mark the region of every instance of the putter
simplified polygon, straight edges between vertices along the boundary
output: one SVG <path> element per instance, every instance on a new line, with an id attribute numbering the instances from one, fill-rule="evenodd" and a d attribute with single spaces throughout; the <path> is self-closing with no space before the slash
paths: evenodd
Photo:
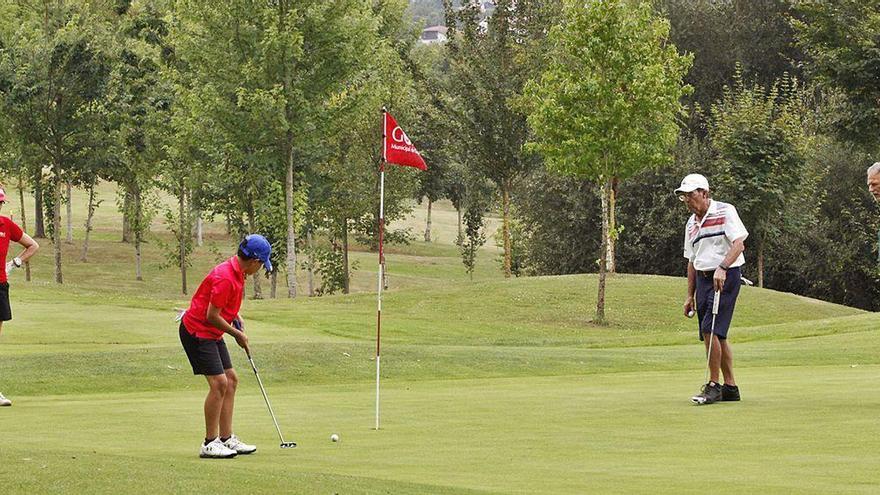
<path id="1" fill-rule="evenodd" d="M 293 441 L 286 442 L 283 437 L 282 433 L 263 385 L 256 367 L 250 354 L 248 351 L 247 357 L 256 377 L 260 389 L 267 406 L 280 439 L 280 448 L 284 449 L 287 448 L 293 448 L 298 445 Z"/>
<path id="2" fill-rule="evenodd" d="M 708 384 L 710 375 L 710 361 L 714 339 L 714 332 L 715 320 L 719 310 L 720 298 L 720 291 L 715 291 L 714 296 L 712 312 L 712 320 L 710 330 L 709 342 L 707 355 L 706 376 L 704 383 Z M 705 403 L 705 398 L 699 395 L 692 397 L 692 401 L 696 404 L 701 405 Z"/>
<path id="3" fill-rule="evenodd" d="M 287 448 L 295 448 L 297 444 L 291 441 L 287 442 L 285 441 L 266 392 L 261 380 L 259 374 L 249 351 L 246 351 L 247 357 L 249 362 L 256 377 L 261 392 L 271 416 L 275 427 L 278 433 L 280 440 L 280 448 L 284 449 Z M 236 329 L 241 330 L 241 324 L 237 319 L 233 321 L 233 325 Z"/>

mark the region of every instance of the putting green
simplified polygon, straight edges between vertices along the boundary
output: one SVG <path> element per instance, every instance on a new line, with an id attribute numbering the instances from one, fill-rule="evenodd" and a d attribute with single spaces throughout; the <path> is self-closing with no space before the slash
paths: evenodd
<path id="1" fill-rule="evenodd" d="M 679 316 L 682 279 L 618 275 L 609 280 L 609 327 L 589 324 L 589 296 L 594 293 L 595 276 L 552 277 L 420 287 L 388 293 L 383 361 L 382 430 L 373 432 L 374 300 L 370 293 L 305 300 L 246 301 L 245 308 L 254 354 L 285 434 L 301 446 L 282 451 L 253 377 L 239 349 L 232 350 L 242 381 L 237 403 L 236 430 L 242 438 L 259 446 L 257 455 L 221 461 L 199 460 L 196 454 L 202 431 L 203 378 L 191 375 L 177 339 L 171 307 L 184 302 L 38 285 L 18 285 L 13 296 L 18 318 L 4 329 L 0 346 L 0 387 L 16 404 L 0 410 L 0 475 L 4 493 L 170 493 L 240 490 L 250 493 L 702 493 L 710 486 L 717 493 L 876 493 L 880 488 L 877 410 L 880 398 L 870 393 L 880 370 L 880 316 L 782 293 L 744 288 L 732 333 L 743 402 L 695 407 L 688 400 L 702 382 L 705 361 L 691 321 Z M 333 432 L 341 435 L 339 444 L 328 440 Z M 417 262 L 406 270 L 419 277 Z"/>

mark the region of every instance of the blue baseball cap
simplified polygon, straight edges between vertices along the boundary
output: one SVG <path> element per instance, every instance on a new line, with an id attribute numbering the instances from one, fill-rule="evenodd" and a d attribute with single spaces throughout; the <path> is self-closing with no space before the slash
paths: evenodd
<path id="1" fill-rule="evenodd" d="M 273 268 L 270 260 L 271 250 L 271 246 L 267 239 L 261 235 L 257 234 L 248 235 L 240 244 L 239 248 L 247 257 L 260 260 L 263 264 L 267 272 L 271 272 Z"/>

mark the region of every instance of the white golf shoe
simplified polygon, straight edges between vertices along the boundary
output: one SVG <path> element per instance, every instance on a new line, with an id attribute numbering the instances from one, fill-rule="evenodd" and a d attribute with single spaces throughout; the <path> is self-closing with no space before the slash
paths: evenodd
<path id="1" fill-rule="evenodd" d="M 246 444 L 240 440 L 237 436 L 233 434 L 233 435 L 224 442 L 223 443 L 227 448 L 232 450 L 239 454 L 245 455 L 250 454 L 256 451 L 257 447 L 253 445 Z"/>
<path id="2" fill-rule="evenodd" d="M 5 406 L 10 406 L 12 405 L 12 401 L 8 399 L 1 393 L 0 394 L 0 407 Z"/>
<path id="3" fill-rule="evenodd" d="M 204 443 L 201 447 L 200 452 L 200 458 L 233 458 L 239 453 L 227 447 L 217 438 L 206 445 Z"/>

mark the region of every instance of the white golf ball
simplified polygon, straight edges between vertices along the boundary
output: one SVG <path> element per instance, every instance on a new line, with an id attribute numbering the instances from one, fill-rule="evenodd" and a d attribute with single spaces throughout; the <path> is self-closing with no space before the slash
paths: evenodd
<path id="1" fill-rule="evenodd" d="M 330 436 L 330 440 L 333 442 L 338 442 L 339 440 L 339 435 L 337 434 L 333 434 Z"/>
<path id="2" fill-rule="evenodd" d="M 692 310 L 688 312 L 687 315 L 688 318 L 692 318 L 695 314 L 696 313 Z"/>

